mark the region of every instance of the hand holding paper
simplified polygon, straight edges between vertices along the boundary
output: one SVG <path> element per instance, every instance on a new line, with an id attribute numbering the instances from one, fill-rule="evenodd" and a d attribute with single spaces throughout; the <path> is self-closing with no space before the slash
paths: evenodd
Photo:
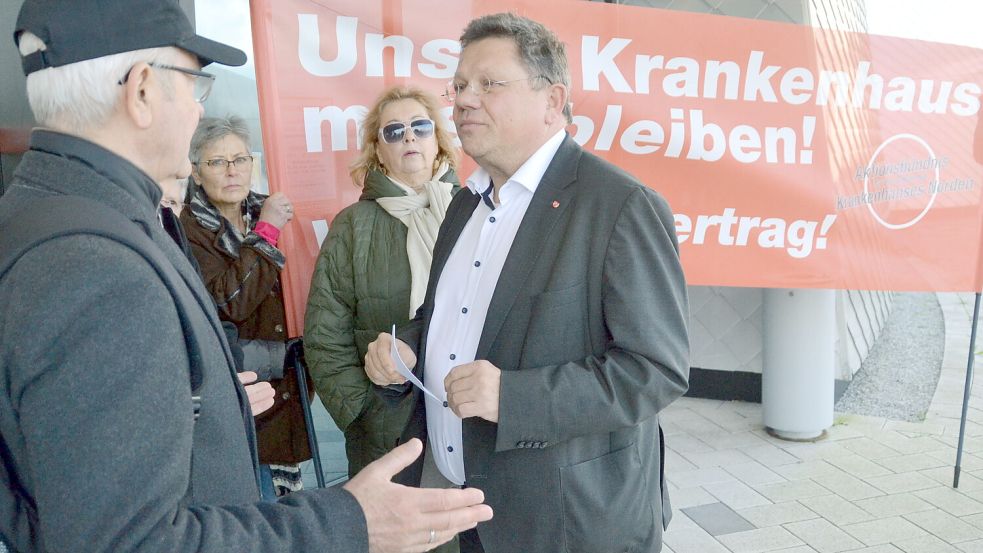
<path id="1" fill-rule="evenodd" d="M 373 383 L 379 386 L 387 386 L 395 384 L 402 384 L 406 382 L 406 378 L 395 370 L 394 364 L 391 353 L 391 349 L 394 339 L 390 333 L 381 332 L 368 346 L 364 361 L 364 369 L 367 376 Z M 405 343 L 398 341 L 395 347 L 403 349 L 402 357 L 407 359 L 411 365 L 415 365 L 416 361 L 415 355 Z"/>
<path id="2" fill-rule="evenodd" d="M 401 358 L 397 350 L 397 339 L 395 335 L 395 324 L 392 328 L 390 354 L 393 365 L 396 371 L 410 382 L 436 401 L 443 403 L 436 395 L 426 388 L 423 384 L 406 365 Z"/>

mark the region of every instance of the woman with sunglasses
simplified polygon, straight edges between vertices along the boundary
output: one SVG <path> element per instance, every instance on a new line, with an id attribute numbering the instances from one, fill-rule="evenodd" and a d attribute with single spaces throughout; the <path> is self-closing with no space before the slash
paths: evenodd
<path id="1" fill-rule="evenodd" d="M 305 349 L 307 362 L 319 396 L 345 437 L 350 477 L 394 447 L 408 421 L 411 411 L 389 408 L 372 390 L 363 366 L 367 345 L 382 333 L 407 323 L 424 299 L 436 234 L 453 193 L 459 188 L 455 169 L 457 153 L 440 112 L 437 97 L 416 88 L 395 87 L 384 92 L 369 110 L 362 125 L 361 152 L 349 170 L 355 185 L 363 189 L 359 201 L 341 211 L 335 218 L 323 243 L 312 280 L 305 321 Z"/>
<path id="2" fill-rule="evenodd" d="M 243 353 L 243 370 L 255 372 L 259 381 L 269 381 L 275 392 L 274 406 L 255 417 L 258 450 L 262 476 L 261 487 L 263 498 L 269 501 L 303 487 L 298 463 L 311 458 L 295 372 L 284 371 L 285 341 L 285 313 L 279 274 L 287 260 L 277 246 L 280 230 L 293 218 L 293 208 L 285 195 L 277 193 L 267 197 L 251 190 L 254 160 L 251 153 L 249 131 L 244 119 L 232 116 L 225 118 L 205 118 L 200 121 L 191 141 L 192 180 L 189 203 L 181 213 L 180 220 L 207 287 L 217 305 L 220 318 L 236 324 Z"/>

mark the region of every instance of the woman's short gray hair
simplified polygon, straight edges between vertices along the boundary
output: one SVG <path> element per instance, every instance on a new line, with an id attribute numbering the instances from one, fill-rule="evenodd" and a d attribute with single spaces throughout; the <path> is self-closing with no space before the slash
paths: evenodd
<path id="1" fill-rule="evenodd" d="M 486 38 L 508 38 L 516 44 L 521 61 L 529 72 L 531 77 L 543 77 L 551 84 L 563 84 L 569 91 L 570 85 L 570 74 L 564 45 L 553 32 L 538 22 L 509 12 L 481 16 L 473 20 L 468 24 L 460 38 L 461 48 L 465 48 L 470 44 Z M 568 123 L 572 122 L 572 105 L 569 101 L 563 110 Z"/>
<path id="2" fill-rule="evenodd" d="M 233 115 L 224 117 L 206 117 L 200 121 L 192 137 L 190 148 L 190 158 L 193 163 L 201 162 L 201 156 L 205 148 L 228 135 L 234 135 L 241 139 L 250 151 L 250 134 L 248 126 L 243 118 Z"/>

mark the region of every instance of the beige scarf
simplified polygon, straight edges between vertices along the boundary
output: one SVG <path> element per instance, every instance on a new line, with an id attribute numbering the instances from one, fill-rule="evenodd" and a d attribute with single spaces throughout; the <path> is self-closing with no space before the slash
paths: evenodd
<path id="1" fill-rule="evenodd" d="M 391 181 L 406 192 L 406 196 L 380 198 L 376 200 L 383 209 L 407 226 L 407 254 L 411 271 L 411 288 L 409 317 L 413 318 L 418 308 L 424 301 L 433 254 L 433 250 L 438 231 L 452 197 L 453 184 L 439 180 L 448 170 L 447 164 L 441 164 L 432 180 L 425 182 L 423 192 L 418 193 L 408 186 L 390 177 Z"/>

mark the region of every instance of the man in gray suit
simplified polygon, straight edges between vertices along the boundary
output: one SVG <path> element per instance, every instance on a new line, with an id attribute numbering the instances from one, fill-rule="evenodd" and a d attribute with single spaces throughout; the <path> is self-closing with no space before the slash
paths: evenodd
<path id="1" fill-rule="evenodd" d="M 391 338 L 381 334 L 366 354 L 366 373 L 392 401 L 417 401 L 418 412 L 405 435 L 428 440 L 437 470 L 452 485 L 481 487 L 498 516 L 461 536 L 462 551 L 557 553 L 658 552 L 670 512 L 662 470 L 664 448 L 657 414 L 688 389 L 687 296 L 670 209 L 661 196 L 621 170 L 581 149 L 563 130 L 571 120 L 568 69 L 563 46 L 551 31 L 529 19 L 506 13 L 472 20 L 461 37 L 462 53 L 447 96 L 454 101 L 454 120 L 464 149 L 480 166 L 450 205 L 436 243 L 429 288 L 417 317 L 398 332 L 397 351 L 436 396 L 435 400 L 406 385 L 390 359 Z M 419 479 L 420 463 L 406 478 Z"/>
<path id="2" fill-rule="evenodd" d="M 492 516 L 479 490 L 414 490 L 389 481 L 419 454 L 420 442 L 406 443 L 340 487 L 298 492 L 274 504 L 260 502 L 255 435 L 250 408 L 213 303 L 196 270 L 160 224 L 161 181 L 189 176 L 188 147 L 214 76 L 200 69 L 212 62 L 241 66 L 246 60 L 243 52 L 196 35 L 176 0 L 26 0 L 14 27 L 31 105 L 40 124 L 0 203 L 0 539 L 18 553 L 39 551 L 64 552 L 423 552 Z"/>

